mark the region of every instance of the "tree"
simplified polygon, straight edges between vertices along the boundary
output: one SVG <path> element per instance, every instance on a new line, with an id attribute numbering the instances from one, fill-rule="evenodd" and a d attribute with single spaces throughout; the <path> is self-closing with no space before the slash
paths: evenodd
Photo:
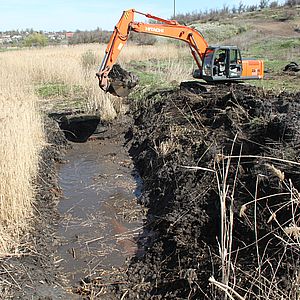
<path id="1" fill-rule="evenodd" d="M 238 7 L 238 12 L 239 14 L 243 12 L 245 10 L 245 6 L 242 1 L 240 1 Z"/>
<path id="2" fill-rule="evenodd" d="M 267 7 L 268 7 L 269 0 L 260 0 L 260 2 L 259 6 L 262 10 L 263 9 Z"/>
<path id="3" fill-rule="evenodd" d="M 29 35 L 24 39 L 24 45 L 28 47 L 43 47 L 47 45 L 48 45 L 48 39 L 44 34 L 38 33 L 33 33 Z"/>

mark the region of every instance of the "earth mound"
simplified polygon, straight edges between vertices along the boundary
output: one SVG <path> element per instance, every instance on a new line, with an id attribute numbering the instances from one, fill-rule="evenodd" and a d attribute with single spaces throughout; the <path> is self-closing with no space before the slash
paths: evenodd
<path id="1" fill-rule="evenodd" d="M 300 150 L 300 133 L 299 128 L 300 94 L 281 93 L 277 94 L 241 84 L 214 86 L 209 90 L 193 88 L 153 93 L 146 95 L 135 115 L 135 121 L 130 134 L 133 138 L 130 152 L 144 181 L 144 192 L 141 200 L 148 210 L 145 232 L 140 242 L 144 255 L 131 261 L 128 271 L 129 286 L 123 286 L 119 291 L 124 299 L 217 299 L 234 298 L 238 295 L 250 299 L 296 299 L 299 263 L 299 246 L 300 226 L 299 222 Z"/>

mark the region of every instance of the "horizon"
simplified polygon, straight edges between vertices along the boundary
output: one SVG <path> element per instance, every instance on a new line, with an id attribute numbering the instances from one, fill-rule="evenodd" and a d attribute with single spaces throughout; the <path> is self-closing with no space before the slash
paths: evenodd
<path id="1" fill-rule="evenodd" d="M 251 5 L 259 5 L 260 0 L 248 0 L 246 1 L 234 0 L 228 5 L 225 0 L 212 0 L 205 4 L 199 7 L 199 2 L 195 0 L 170 0 L 163 3 L 158 3 L 158 0 L 154 0 L 150 3 L 146 3 L 136 0 L 126 1 L 114 0 L 109 2 L 101 3 L 95 0 L 91 0 L 87 3 L 81 0 L 65 0 L 63 3 L 57 0 L 46 0 L 42 1 L 34 0 L 29 0 L 26 2 L 19 0 L 14 0 L 6 1 L 0 0 L 1 9 L 0 14 L 0 18 L 1 22 L 0 27 L 0 32 L 13 31 L 24 31 L 28 29 L 36 31 L 51 32 L 63 32 L 61 31 L 74 32 L 77 30 L 83 31 L 87 30 L 89 31 L 99 29 L 112 31 L 115 25 L 121 17 L 123 11 L 132 8 L 164 18 L 168 19 L 172 18 L 174 11 L 174 2 L 176 14 L 187 13 L 204 11 L 212 9 L 219 9 L 226 5 L 230 8 L 234 6 L 238 6 L 241 1 L 246 6 Z M 137 16 L 136 21 L 145 21 L 147 18 Z M 285 2 L 282 0 L 277 2 L 281 4 Z M 99 19 L 104 21 L 98 21 Z"/>

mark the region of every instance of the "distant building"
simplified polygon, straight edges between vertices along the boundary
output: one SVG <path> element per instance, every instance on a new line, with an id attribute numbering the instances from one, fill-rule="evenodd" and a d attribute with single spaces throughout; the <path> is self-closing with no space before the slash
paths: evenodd
<path id="1" fill-rule="evenodd" d="M 11 37 L 13 40 L 20 40 L 24 37 L 21 35 L 15 35 Z"/>
<path id="2" fill-rule="evenodd" d="M 72 38 L 74 34 L 74 32 L 66 32 L 65 36 L 66 36 L 67 39 Z"/>

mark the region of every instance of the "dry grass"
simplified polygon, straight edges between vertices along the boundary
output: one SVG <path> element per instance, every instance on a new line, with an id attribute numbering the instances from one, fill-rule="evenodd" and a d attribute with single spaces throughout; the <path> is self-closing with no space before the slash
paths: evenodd
<path id="1" fill-rule="evenodd" d="M 78 99 L 85 109 L 92 111 L 98 110 L 102 118 L 109 119 L 115 118 L 119 110 L 120 103 L 117 98 L 103 92 L 99 89 L 97 80 L 95 74 L 103 58 L 106 45 L 88 44 L 83 45 L 50 47 L 39 49 L 30 49 L 19 51 L 1 53 L 1 59 L 6 61 L 10 66 L 19 70 L 20 78 L 25 74 L 33 85 L 38 87 L 40 86 L 60 84 L 69 88 L 66 96 L 64 93 L 54 95 L 55 98 L 62 97 L 66 103 L 68 99 Z M 178 63 L 183 57 L 189 55 L 189 50 L 177 46 L 172 44 L 160 44 L 157 46 L 141 46 L 133 45 L 129 43 L 120 54 L 119 61 L 125 68 L 130 67 L 131 61 L 147 61 L 156 60 L 151 66 L 151 72 L 158 73 L 162 81 L 171 81 L 175 79 L 179 80 L 191 73 L 191 68 Z M 156 59 L 169 61 L 168 65 L 163 68 L 161 64 Z"/>
<path id="2" fill-rule="evenodd" d="M 242 148 L 239 156 L 235 156 L 231 155 L 227 156 L 220 155 L 221 159 L 217 158 L 214 170 L 216 174 L 219 190 L 221 213 L 221 219 L 220 224 L 221 232 L 219 244 L 219 252 L 222 268 L 222 279 L 219 283 L 211 276 L 210 283 L 219 290 L 223 292 L 223 299 L 258 299 L 273 300 L 277 299 L 288 300 L 300 299 L 298 266 L 299 260 L 300 239 L 299 214 L 298 210 L 299 204 L 299 193 L 290 180 L 285 179 L 283 172 L 270 164 L 265 164 L 273 175 L 277 177 L 281 185 L 285 188 L 286 192 L 258 198 L 258 192 L 260 188 L 260 179 L 263 175 L 257 174 L 255 195 L 252 195 L 253 199 L 241 207 L 240 216 L 246 220 L 249 220 L 248 216 L 253 218 L 254 222 L 252 225 L 254 229 L 256 253 L 253 254 L 257 261 L 255 268 L 249 272 L 241 269 L 236 265 L 239 261 L 238 251 L 232 251 L 234 218 L 235 219 L 233 210 L 235 199 L 234 194 L 236 190 L 236 183 L 239 176 L 238 171 L 233 175 L 232 186 L 228 185 L 229 177 L 229 169 L 233 160 L 237 160 L 237 171 L 239 168 L 240 161 L 242 157 Z M 281 205 L 273 207 L 266 205 L 266 208 L 269 212 L 270 216 L 266 223 L 268 224 L 272 222 L 277 225 L 277 229 L 273 228 L 266 236 L 258 236 L 258 229 L 261 224 L 258 224 L 258 202 L 274 197 L 280 197 L 284 195 L 290 195 L 290 199 L 283 200 Z M 266 244 L 264 250 L 259 242 L 268 236 L 273 240 L 279 241 L 281 256 L 266 278 L 265 272 L 266 266 L 272 266 L 270 257 L 268 257 L 268 243 Z M 295 255 L 294 275 L 287 279 L 289 282 L 287 291 L 282 289 L 282 280 L 279 275 L 280 268 L 284 269 L 287 268 L 286 259 L 290 255 Z M 235 276 L 236 272 L 242 274 L 251 285 L 247 289 L 243 286 L 239 286 L 238 280 Z M 281 214 L 285 214 L 289 211 L 289 219 L 283 223 L 279 222 Z M 281 161 L 283 160 L 271 157 L 266 158 L 271 161 Z M 253 212 L 248 212 L 247 208 L 251 206 L 253 208 Z M 299 165 L 299 163 L 290 161 L 291 164 Z M 245 245 L 246 248 L 252 245 Z"/>
<path id="3" fill-rule="evenodd" d="M 33 211 L 33 204 L 35 193 L 34 187 L 32 183 L 37 174 L 39 153 L 43 142 L 43 131 L 41 119 L 36 107 L 36 99 L 30 87 L 30 83 L 25 73 L 21 73 L 11 62 L 0 57 L 0 121 L 1 125 L 0 140 L 0 176 L 1 180 L 0 189 L 0 258 L 12 251 L 16 249 L 22 239 L 22 235 L 28 228 Z"/>

